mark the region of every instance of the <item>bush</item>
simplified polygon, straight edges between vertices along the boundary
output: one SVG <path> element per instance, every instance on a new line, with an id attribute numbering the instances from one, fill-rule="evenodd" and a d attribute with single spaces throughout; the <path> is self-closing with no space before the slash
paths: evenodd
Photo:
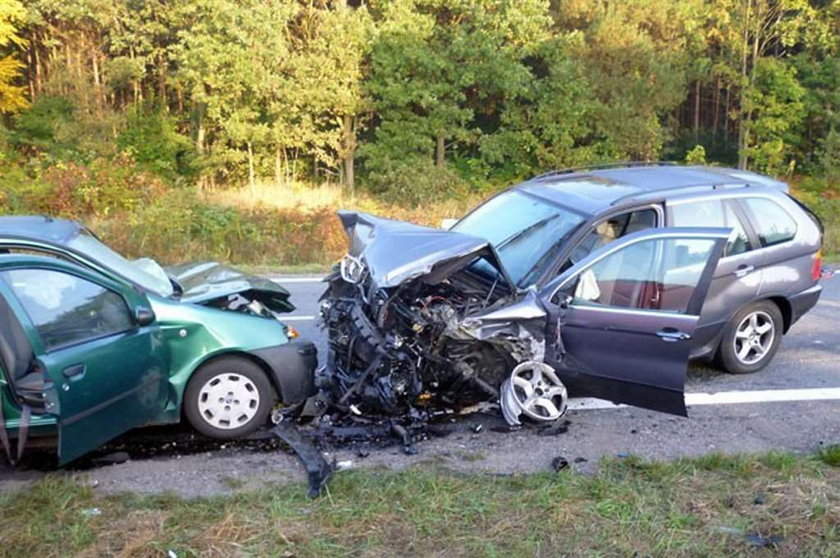
<path id="1" fill-rule="evenodd" d="M 158 110 L 135 110 L 127 118 L 126 126 L 117 139 L 117 146 L 132 156 L 138 165 L 172 182 L 189 179 L 195 175 L 194 161 L 196 156 L 192 142 L 186 137 L 178 133 L 174 119 Z"/>
<path id="2" fill-rule="evenodd" d="M 840 255 L 840 185 L 829 178 L 810 177 L 801 180 L 794 188 L 795 195 L 813 211 L 818 215 L 822 222 L 825 230 L 823 249 L 824 254 L 833 257 Z"/>
<path id="3" fill-rule="evenodd" d="M 151 203 L 133 212 L 107 218 L 92 219 L 91 224 L 99 235 L 112 246 L 129 257 L 151 256 L 165 263 L 206 260 L 222 260 L 234 263 L 289 265 L 316 263 L 326 264 L 333 263 L 345 250 L 345 236 L 333 211 L 326 208 L 306 212 L 295 209 L 274 209 L 266 208 L 242 209 L 216 206 L 202 201 L 193 189 L 173 189 Z"/>
<path id="4" fill-rule="evenodd" d="M 370 191 L 386 202 L 406 206 L 428 206 L 452 198 L 462 198 L 469 190 L 468 184 L 455 173 L 445 168 L 440 170 L 430 162 L 422 161 L 403 162 L 390 161 L 380 166 L 378 170 L 370 173 L 368 184 Z"/>

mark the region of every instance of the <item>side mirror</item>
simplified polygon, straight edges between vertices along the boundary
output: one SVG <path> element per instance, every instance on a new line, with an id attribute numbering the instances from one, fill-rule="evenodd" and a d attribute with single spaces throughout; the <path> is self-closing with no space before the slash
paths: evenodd
<path id="1" fill-rule="evenodd" d="M 446 230 L 448 230 L 452 228 L 458 221 L 458 219 L 450 218 L 446 218 L 441 220 L 440 224 L 440 228 Z"/>
<path id="2" fill-rule="evenodd" d="M 134 318 L 137 325 L 141 327 L 147 326 L 151 324 L 155 321 L 156 317 L 154 313 L 150 308 L 142 306 L 137 306 L 134 311 Z"/>
<path id="3" fill-rule="evenodd" d="M 571 304 L 573 300 L 573 295 L 566 293 L 561 293 L 559 303 L 560 309 L 567 309 Z"/>

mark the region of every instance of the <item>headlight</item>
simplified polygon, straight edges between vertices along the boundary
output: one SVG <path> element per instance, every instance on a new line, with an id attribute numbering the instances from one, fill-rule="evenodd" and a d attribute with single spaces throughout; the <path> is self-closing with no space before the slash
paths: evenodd
<path id="1" fill-rule="evenodd" d="M 358 284 L 363 280 L 367 272 L 365 265 L 359 259 L 348 254 L 340 261 L 340 273 L 343 280 L 352 284 Z"/>

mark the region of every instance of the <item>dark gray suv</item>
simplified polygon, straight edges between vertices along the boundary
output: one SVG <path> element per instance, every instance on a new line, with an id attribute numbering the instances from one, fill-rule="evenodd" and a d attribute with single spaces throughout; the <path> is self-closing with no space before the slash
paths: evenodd
<path id="1" fill-rule="evenodd" d="M 713 357 L 724 370 L 734 373 L 752 373 L 766 366 L 778 348 L 782 336 L 806 312 L 815 305 L 820 295 L 822 226 L 815 214 L 788 194 L 787 184 L 751 172 L 725 168 L 655 164 L 636 164 L 545 173 L 493 197 L 456 224 L 452 230 L 485 237 L 496 247 L 504 264 L 519 257 L 524 250 L 529 254 L 506 268 L 517 277 L 519 286 L 543 285 L 597 248 L 633 232 L 656 227 L 719 227 L 733 229 L 713 276 L 693 338 L 692 358 Z M 518 206 L 533 207 L 542 204 L 556 205 L 573 215 L 557 243 L 558 230 L 549 226 L 529 239 L 527 248 L 509 240 L 509 230 L 527 229 L 534 217 L 533 211 L 517 211 Z M 607 305 L 636 307 L 650 304 L 642 298 L 621 298 L 621 291 L 613 291 Z M 679 254 L 675 265 L 690 260 L 689 254 Z"/>
<path id="2" fill-rule="evenodd" d="M 686 414 L 683 393 L 688 357 L 714 357 L 730 373 L 754 372 L 770 362 L 784 334 L 820 297 L 822 229 L 816 217 L 787 193 L 787 185 L 757 174 L 724 168 L 638 164 L 549 173 L 524 182 L 493 197 L 445 231 L 353 212 L 339 212 L 349 240 L 349 251 L 329 280 L 320 311 L 329 334 L 328 360 L 316 378 L 319 386 L 337 405 L 351 413 L 420 416 L 437 407 L 462 408 L 480 401 L 498 401 L 507 422 L 519 425 L 521 416 L 538 421 L 557 420 L 566 409 L 567 391 L 677 414 Z"/>

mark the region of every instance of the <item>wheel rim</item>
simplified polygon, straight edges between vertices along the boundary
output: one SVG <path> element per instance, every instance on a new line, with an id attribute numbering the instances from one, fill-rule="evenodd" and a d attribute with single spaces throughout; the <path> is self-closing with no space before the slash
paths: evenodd
<path id="1" fill-rule="evenodd" d="M 214 376 L 201 387 L 198 397 L 198 407 L 202 419 L 210 425 L 216 428 L 226 430 L 238 428 L 248 423 L 257 413 L 260 401 L 259 391 L 251 380 L 241 374 L 231 373 L 225 373 Z"/>
<path id="2" fill-rule="evenodd" d="M 567 398 L 567 392 L 565 387 L 556 375 L 551 367 L 543 363 L 533 362 L 527 362 L 521 364 L 514 369 L 510 380 L 513 394 L 523 414 L 533 419 L 541 421 L 552 421 L 561 417 L 566 410 Z"/>
<path id="3" fill-rule="evenodd" d="M 767 312 L 757 311 L 747 315 L 737 327 L 733 343 L 735 355 L 739 362 L 748 365 L 754 364 L 760 361 L 768 355 L 775 339 L 775 325 L 773 319 Z"/>

